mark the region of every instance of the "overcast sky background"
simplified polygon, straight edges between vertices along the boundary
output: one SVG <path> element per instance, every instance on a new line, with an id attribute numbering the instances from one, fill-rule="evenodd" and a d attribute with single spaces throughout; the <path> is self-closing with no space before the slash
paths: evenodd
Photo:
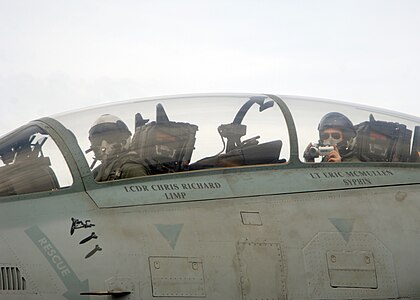
<path id="1" fill-rule="evenodd" d="M 420 0 L 363 0 L 359 1 L 319 0 L 296 1 L 266 0 L 139 0 L 135 1 L 85 0 L 27 0 L 0 0 L 0 135 L 36 118 L 88 106 L 133 98 L 176 94 L 216 92 L 243 92 L 285 94 L 322 97 L 376 106 L 420 116 L 419 86 L 420 72 Z"/>

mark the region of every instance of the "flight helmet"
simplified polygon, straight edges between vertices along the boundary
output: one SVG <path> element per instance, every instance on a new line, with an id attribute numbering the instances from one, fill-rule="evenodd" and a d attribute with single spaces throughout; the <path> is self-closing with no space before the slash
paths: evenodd
<path id="1" fill-rule="evenodd" d="M 352 122 L 344 115 L 340 113 L 336 112 L 330 112 L 323 116 L 318 126 L 320 141 L 320 143 L 325 144 L 336 145 L 341 154 L 344 155 L 349 154 L 353 150 L 354 142 L 354 137 L 356 136 L 356 132 Z M 342 134 L 341 138 L 335 137 L 331 135 L 327 138 L 323 136 L 326 129 L 336 129 L 341 130 Z"/>
<path id="2" fill-rule="evenodd" d="M 116 157 L 123 152 L 127 151 L 129 149 L 131 140 L 131 133 L 126 124 L 119 118 L 110 114 L 104 114 L 97 119 L 91 127 L 89 131 L 89 139 L 91 143 L 91 148 L 95 155 L 95 160 L 105 160 Z"/>
<path id="3" fill-rule="evenodd" d="M 318 126 L 318 129 L 321 134 L 324 130 L 331 128 L 338 129 L 340 129 L 345 134 L 344 139 L 348 140 L 356 135 L 356 131 L 355 130 L 352 122 L 344 115 L 340 113 L 336 112 L 331 112 L 323 116 Z"/>

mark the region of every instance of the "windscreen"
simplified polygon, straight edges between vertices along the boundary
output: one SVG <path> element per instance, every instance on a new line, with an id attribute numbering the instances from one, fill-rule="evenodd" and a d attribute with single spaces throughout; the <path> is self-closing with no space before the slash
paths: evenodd
<path id="1" fill-rule="evenodd" d="M 101 181 L 117 180 L 134 177 L 183 172 L 188 172 L 214 168 L 222 168 L 285 163 L 289 158 L 289 135 L 283 115 L 278 105 L 269 97 L 262 95 L 208 95 L 204 96 L 169 97 L 165 98 L 129 101 L 58 116 L 55 118 L 74 133 L 96 180 Z"/>
<path id="2" fill-rule="evenodd" d="M 38 126 L 28 126 L 17 130 L 3 137 L 0 141 L 0 196 L 8 196 L 50 191 L 55 191 L 72 185 L 73 181 L 70 171 L 63 155 L 50 135 Z"/>
<path id="3" fill-rule="evenodd" d="M 412 163 L 419 162 L 420 141 L 419 118 L 414 117 L 374 108 L 318 99 L 310 99 L 298 97 L 282 97 L 292 113 L 295 122 L 298 138 L 300 160 L 306 162 L 397 162 Z"/>

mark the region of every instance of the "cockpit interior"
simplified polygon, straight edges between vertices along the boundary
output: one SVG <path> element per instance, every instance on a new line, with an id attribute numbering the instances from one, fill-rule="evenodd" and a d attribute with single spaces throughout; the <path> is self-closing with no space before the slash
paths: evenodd
<path id="1" fill-rule="evenodd" d="M 420 144 L 420 118 L 364 106 L 326 100 L 287 96 L 236 94 L 221 95 L 215 94 L 165 97 L 125 101 L 62 114 L 34 121 L 0 138 L 0 196 L 9 196 L 48 191 L 52 192 L 72 186 L 75 177 L 93 177 L 97 185 L 106 182 L 146 176 L 174 176 L 178 173 L 212 171 L 226 172 L 246 168 L 263 168 L 267 166 L 278 168 L 278 172 L 288 168 L 300 168 L 312 163 L 319 164 L 326 163 L 323 157 L 337 145 L 326 145 L 321 138 L 320 126 L 322 118 L 329 113 L 336 112 L 350 120 L 353 134 L 345 146 L 355 159 L 347 163 L 398 164 L 415 164 L 419 162 Z M 312 154 L 312 162 L 305 158 L 305 151 Z"/>

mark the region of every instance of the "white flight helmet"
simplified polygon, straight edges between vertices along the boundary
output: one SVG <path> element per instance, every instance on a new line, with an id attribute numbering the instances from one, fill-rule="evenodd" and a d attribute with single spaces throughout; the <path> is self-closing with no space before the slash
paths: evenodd
<path id="1" fill-rule="evenodd" d="M 110 114 L 104 114 L 97 119 L 89 130 L 89 139 L 91 143 L 91 148 L 94 152 L 96 160 L 101 160 L 101 161 L 117 157 L 119 154 L 128 150 L 130 146 L 131 137 L 131 133 L 126 124 L 119 118 Z"/>

